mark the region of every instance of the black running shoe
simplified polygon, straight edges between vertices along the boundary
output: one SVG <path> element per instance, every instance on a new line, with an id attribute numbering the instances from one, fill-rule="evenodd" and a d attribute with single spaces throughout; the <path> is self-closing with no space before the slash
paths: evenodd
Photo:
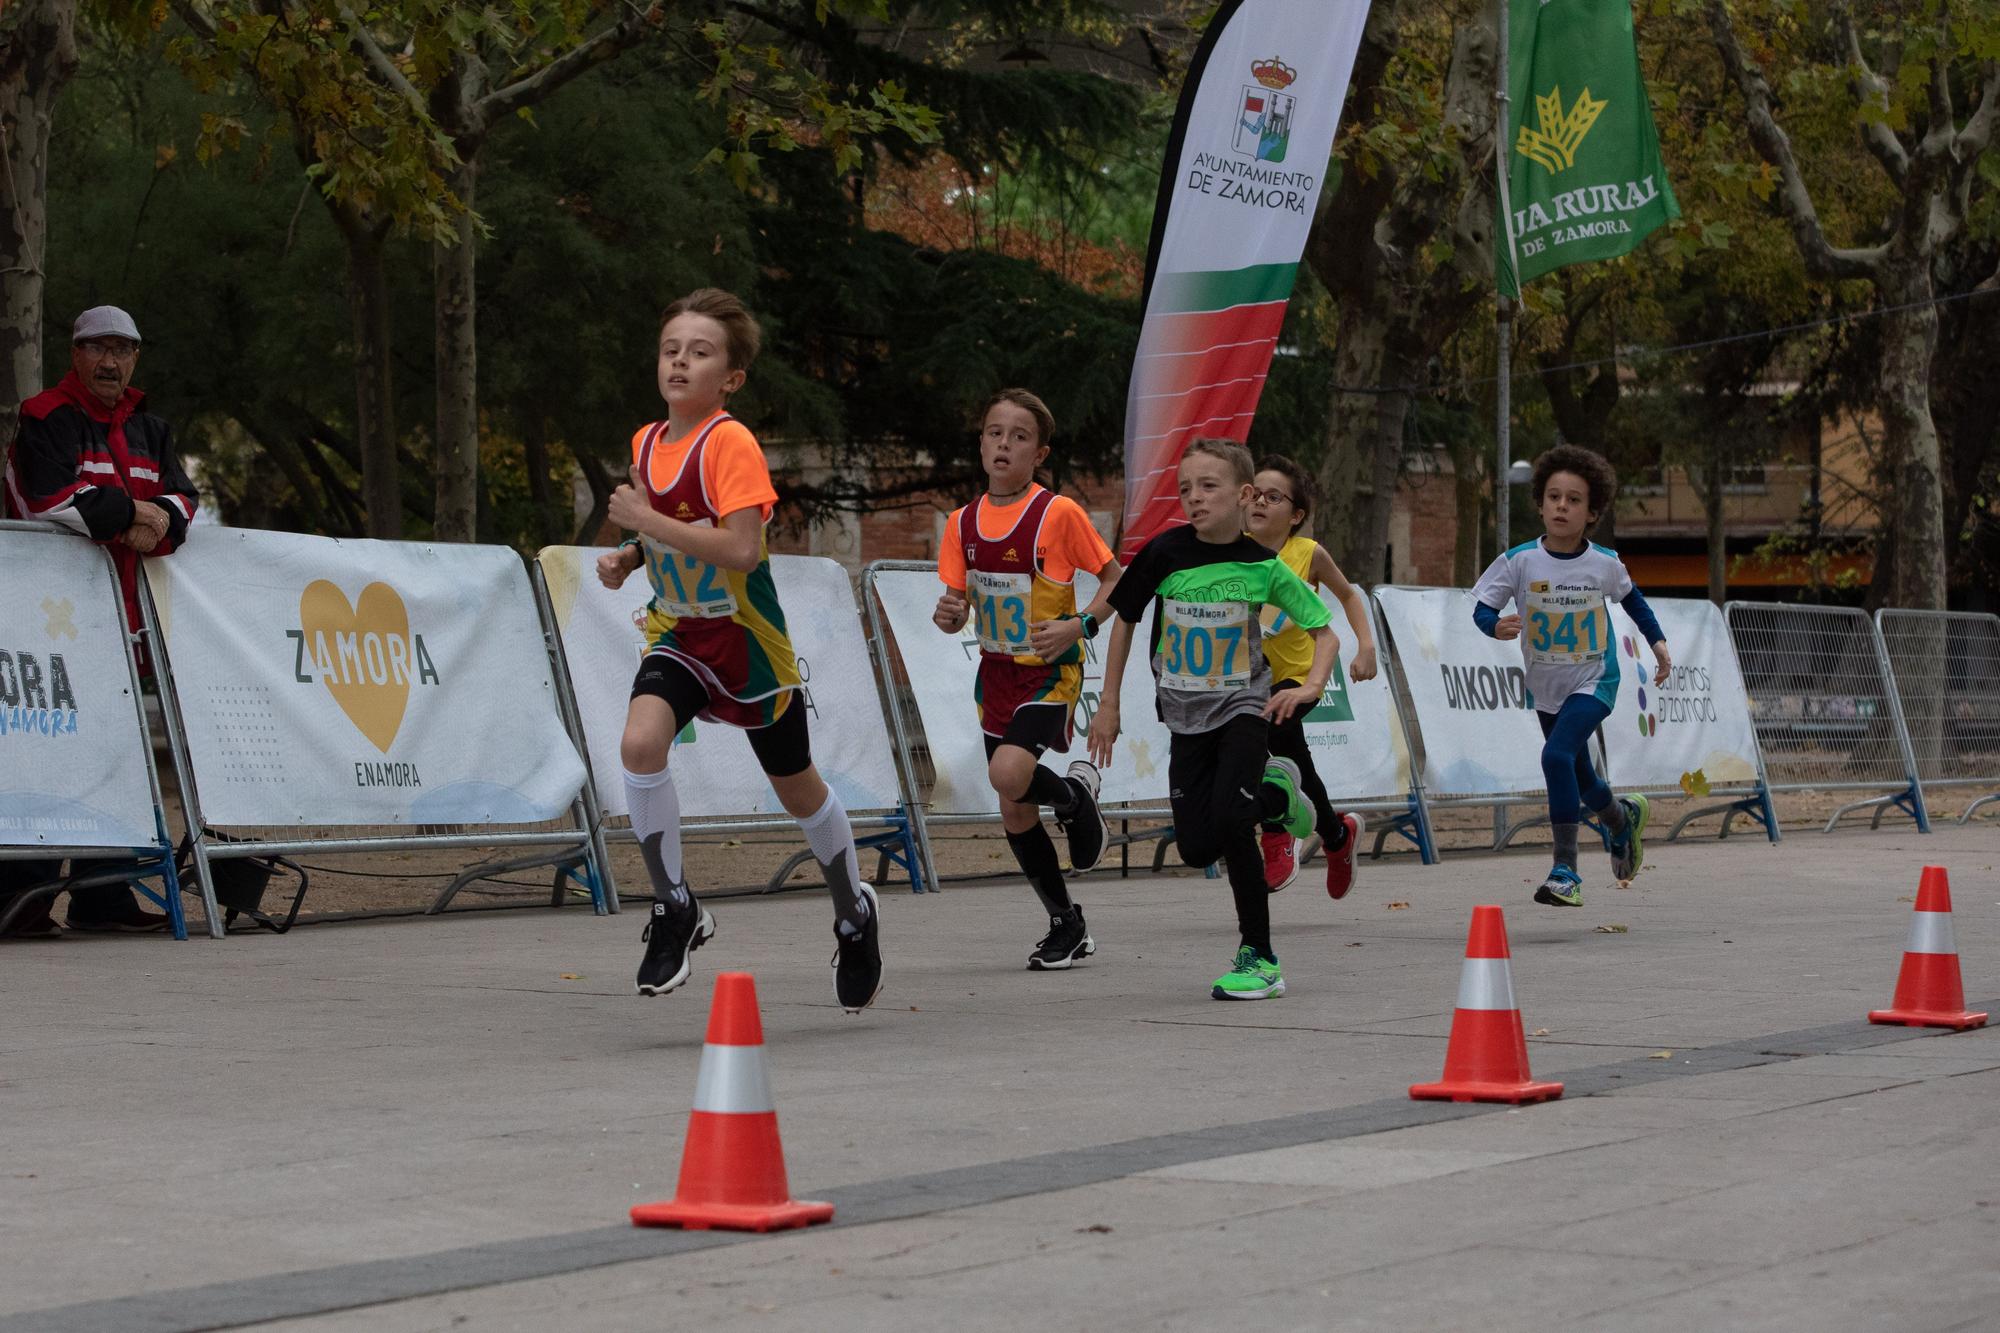
<path id="1" fill-rule="evenodd" d="M 1080 904 L 1072 904 L 1067 913 L 1050 917 L 1051 929 L 1030 955 L 1027 966 L 1029 970 L 1067 970 L 1075 962 L 1095 953 L 1095 942 L 1088 933 Z"/>
<path id="2" fill-rule="evenodd" d="M 880 991 L 882 967 L 879 946 L 879 899 L 871 884 L 864 882 L 857 887 L 871 907 L 866 921 L 857 932 L 843 934 L 840 923 L 836 925 L 837 950 L 832 962 L 835 973 L 835 988 L 838 1001 L 848 1013 L 858 1013 L 870 1006 Z"/>
<path id="3" fill-rule="evenodd" d="M 647 947 L 638 971 L 636 985 L 637 993 L 649 996 L 665 995 L 682 986 L 691 974 L 690 954 L 715 934 L 715 924 L 711 915 L 689 893 L 687 907 L 678 909 L 666 902 L 654 901 L 652 915 L 642 937 Z"/>
<path id="4" fill-rule="evenodd" d="M 1076 798 L 1068 816 L 1057 815 L 1057 821 L 1066 834 L 1072 870 L 1079 874 L 1095 868 L 1101 861 L 1109 835 L 1098 801 L 1101 781 L 1098 769 L 1087 760 L 1075 760 L 1069 766 L 1066 779 Z"/>

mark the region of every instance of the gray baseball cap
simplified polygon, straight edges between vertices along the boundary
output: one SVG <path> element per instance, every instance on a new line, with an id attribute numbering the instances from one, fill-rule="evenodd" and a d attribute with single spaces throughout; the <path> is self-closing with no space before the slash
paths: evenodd
<path id="1" fill-rule="evenodd" d="M 115 306 L 105 305 L 88 309 L 78 316 L 73 326 L 72 343 L 80 343 L 92 338 L 112 336 L 126 338 L 136 343 L 142 341 L 135 323 L 127 312 Z"/>

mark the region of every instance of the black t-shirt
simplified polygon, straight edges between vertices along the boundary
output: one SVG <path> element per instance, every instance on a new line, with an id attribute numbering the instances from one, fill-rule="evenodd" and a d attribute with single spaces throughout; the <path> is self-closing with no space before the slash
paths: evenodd
<path id="1" fill-rule="evenodd" d="M 1324 603 L 1270 549 L 1243 534 L 1227 544 L 1202 541 L 1191 525 L 1168 530 L 1145 544 L 1115 584 L 1109 602 L 1122 620 L 1138 625 L 1150 604 L 1158 603 L 1149 645 L 1160 718 L 1172 732 L 1185 734 L 1209 731 L 1240 714 L 1259 712 L 1269 697 L 1271 678 L 1262 647 L 1258 613 L 1266 603 L 1276 605 L 1304 629 L 1315 629 L 1329 622 Z"/>

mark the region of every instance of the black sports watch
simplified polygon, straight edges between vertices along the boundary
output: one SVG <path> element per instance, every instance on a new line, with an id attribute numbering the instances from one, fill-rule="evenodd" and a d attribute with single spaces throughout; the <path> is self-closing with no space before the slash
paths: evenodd
<path id="1" fill-rule="evenodd" d="M 1087 612 L 1080 612 L 1077 617 L 1083 628 L 1083 637 L 1088 640 L 1096 637 L 1100 628 L 1096 618 Z"/>

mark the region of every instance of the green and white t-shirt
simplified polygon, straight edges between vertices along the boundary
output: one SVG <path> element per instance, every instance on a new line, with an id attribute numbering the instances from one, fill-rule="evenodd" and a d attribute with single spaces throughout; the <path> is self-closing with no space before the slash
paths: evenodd
<path id="1" fill-rule="evenodd" d="M 1172 733 L 1189 734 L 1214 730 L 1235 716 L 1258 713 L 1269 699 L 1273 679 L 1262 649 L 1259 613 L 1265 604 L 1275 605 L 1300 627 L 1311 630 L 1328 624 L 1329 615 L 1318 595 L 1267 548 L 1244 535 L 1229 543 L 1205 542 L 1186 525 L 1167 530 L 1144 545 L 1114 586 L 1110 600 L 1114 611 L 1129 624 L 1141 623 L 1149 604 L 1157 607 L 1149 650 L 1160 719 Z"/>

